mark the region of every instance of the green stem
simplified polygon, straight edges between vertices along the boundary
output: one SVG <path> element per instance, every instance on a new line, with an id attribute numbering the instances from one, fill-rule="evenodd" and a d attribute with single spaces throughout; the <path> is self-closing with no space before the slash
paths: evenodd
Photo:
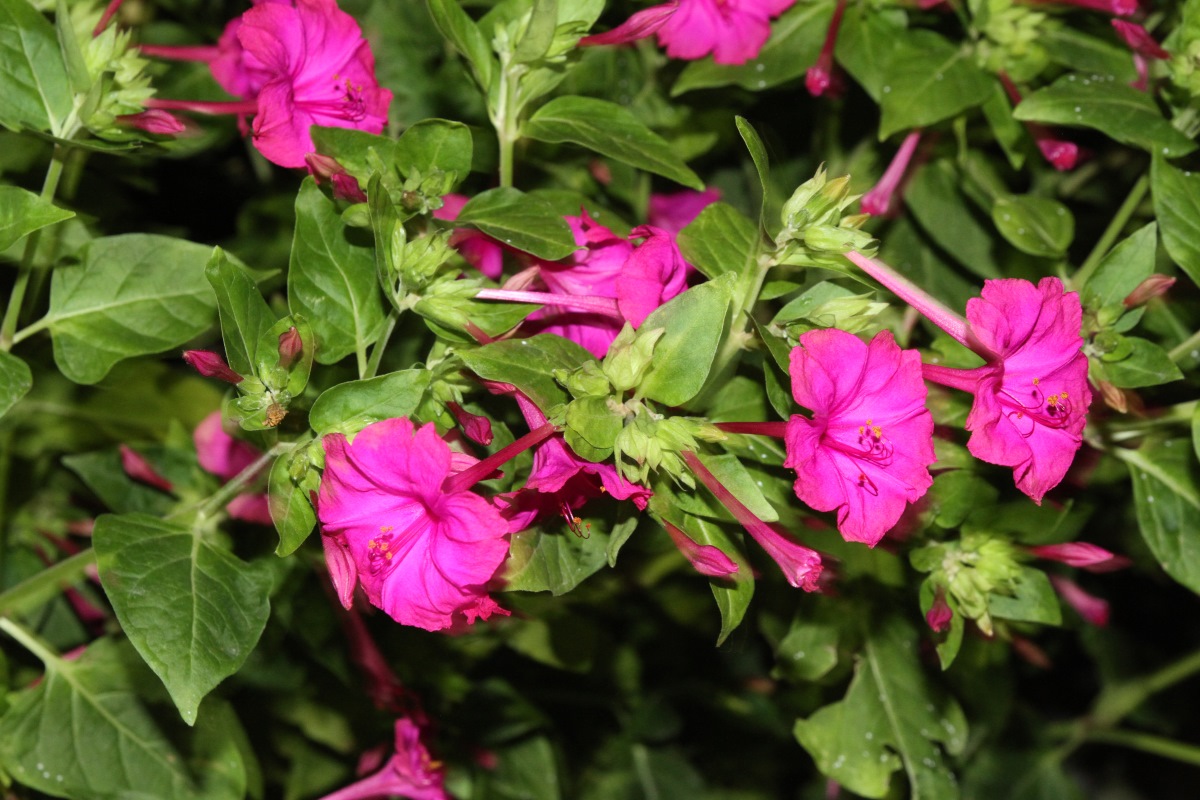
<path id="1" fill-rule="evenodd" d="M 1149 174 L 1143 174 L 1131 189 L 1129 194 L 1112 219 L 1083 264 L 1072 280 L 1073 286 L 1077 289 L 1084 287 L 1103 258 L 1108 252 L 1149 189 Z"/>
<path id="2" fill-rule="evenodd" d="M 199 518 L 209 517 L 217 509 L 222 508 L 248 485 L 255 481 L 270 463 L 278 456 L 294 448 L 296 444 L 287 442 L 278 442 L 211 495 L 194 507 Z M 168 517 L 179 516 L 188 509 L 184 508 L 172 513 Z"/>
<path id="3" fill-rule="evenodd" d="M 11 468 L 14 432 L 12 426 L 7 426 L 0 433 L 0 575 L 6 574 L 8 546 L 8 498 L 9 476 Z"/>
<path id="4" fill-rule="evenodd" d="M 54 663 L 59 661 L 59 657 L 49 645 L 36 636 L 8 618 L 0 618 L 0 629 L 16 640 L 43 663 L 48 669 Z"/>
<path id="5" fill-rule="evenodd" d="M 82 580 L 88 567 L 95 563 L 95 552 L 89 548 L 56 563 L 0 594 L 0 615 L 12 615 L 26 612 L 38 607 L 58 595 L 65 588 Z"/>
<path id="6" fill-rule="evenodd" d="M 1095 706 L 1091 715 L 1094 728 L 1102 729 L 1112 728 L 1150 697 L 1200 672 L 1200 648 L 1146 676 L 1129 681 L 1111 688 L 1102 693 Z"/>
<path id="7" fill-rule="evenodd" d="M 0 351 L 8 352 L 14 343 L 14 335 L 32 271 L 32 264 L 43 229 L 39 229 L 28 234 L 19 270 L 6 311 L 0 326 Z M 40 197 L 44 200 L 52 199 L 56 191 L 61 177 L 66 156 L 64 148 L 60 145 L 56 145 L 44 181 Z"/>
<path id="8" fill-rule="evenodd" d="M 367 367 L 362 379 L 369 379 L 376 376 L 384 351 L 397 323 L 398 315 L 397 311 L 391 311 L 388 316 L 380 335 L 374 344 Z"/>
<path id="9" fill-rule="evenodd" d="M 1105 743 L 1123 746 L 1193 765 L 1200 766 L 1200 747 L 1141 732 L 1124 730 L 1093 731 L 1088 736 L 1088 741 Z"/>
<path id="10" fill-rule="evenodd" d="M 519 136 L 517 126 L 521 106 L 518 96 L 520 68 L 514 68 L 511 62 L 512 55 L 505 46 L 499 50 L 500 77 L 496 107 L 492 120 L 497 134 L 499 150 L 499 179 L 501 187 L 512 187 L 514 182 L 514 149 Z"/>
<path id="11" fill-rule="evenodd" d="M 1168 354 L 1171 360 L 1177 363 L 1191 356 L 1192 351 L 1200 348 L 1200 331 L 1197 331 L 1181 343 L 1170 350 Z"/>

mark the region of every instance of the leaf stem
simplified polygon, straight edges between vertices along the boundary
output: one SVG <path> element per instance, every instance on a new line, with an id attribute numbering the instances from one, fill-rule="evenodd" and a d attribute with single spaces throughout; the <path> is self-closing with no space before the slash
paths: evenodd
<path id="1" fill-rule="evenodd" d="M 1131 189 L 1129 194 L 1114 216 L 1078 271 L 1072 279 L 1073 286 L 1078 290 L 1085 285 L 1103 258 L 1108 252 L 1149 189 L 1149 174 L 1143 174 Z"/>
<path id="2" fill-rule="evenodd" d="M 365 370 L 362 375 L 363 380 L 375 377 L 378 371 L 383 354 L 397 323 L 398 317 L 398 312 L 394 310 L 387 315 L 383 329 L 373 345 L 370 357 Z"/>
<path id="3" fill-rule="evenodd" d="M 0 629 L 16 640 L 24 647 L 41 661 L 45 667 L 49 668 L 58 661 L 59 657 L 50 646 L 45 643 L 38 637 L 10 619 L 0 617 Z"/>
<path id="4" fill-rule="evenodd" d="M 86 573 L 86 569 L 95 563 L 95 553 L 90 547 L 56 563 L 0 594 L 0 615 L 9 615 L 26 612 L 35 608 L 51 599 L 61 592 L 63 588 L 79 582 Z"/>
<path id="5" fill-rule="evenodd" d="M 1200 746 L 1193 745 L 1138 731 L 1120 730 L 1098 730 L 1088 734 L 1088 741 L 1118 745 L 1193 765 L 1200 766 Z"/>
<path id="6" fill-rule="evenodd" d="M 1191 356 L 1192 351 L 1200 347 L 1200 331 L 1197 331 L 1169 351 L 1168 356 L 1172 361 L 1177 363 Z"/>
<path id="7" fill-rule="evenodd" d="M 39 229 L 28 234 L 25 247 L 19 269 L 4 317 L 0 325 L 0 351 L 8 352 L 15 343 L 14 335 L 30 278 L 33 261 L 43 229 Z M 50 200 L 56 192 L 62 173 L 66 156 L 66 152 L 62 145 L 55 145 L 44 181 L 40 196 L 42 200 Z"/>

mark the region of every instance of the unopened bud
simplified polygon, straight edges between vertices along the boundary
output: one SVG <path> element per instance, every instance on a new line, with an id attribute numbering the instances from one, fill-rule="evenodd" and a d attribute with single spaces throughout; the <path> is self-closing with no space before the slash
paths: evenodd
<path id="1" fill-rule="evenodd" d="M 367 203 L 367 197 L 356 178 L 346 173 L 342 174 L 336 174 L 331 177 L 331 183 L 334 197 L 352 203 Z"/>
<path id="2" fill-rule="evenodd" d="M 303 342 L 295 326 L 291 326 L 286 332 L 280 334 L 278 347 L 279 359 L 279 366 L 285 370 L 290 368 L 303 351 Z"/>
<path id="3" fill-rule="evenodd" d="M 122 444 L 119 449 L 123 469 L 130 478 L 163 491 L 170 492 L 174 486 L 169 481 L 154 469 L 146 459 L 131 448 Z"/>
<path id="4" fill-rule="evenodd" d="M 183 353 L 183 359 L 203 376 L 222 380 L 234 385 L 241 383 L 245 378 L 231 369 L 220 355 L 212 351 L 196 350 L 190 350 Z"/>
<path id="5" fill-rule="evenodd" d="M 494 438 L 489 418 L 468 412 L 455 402 L 450 402 L 446 404 L 467 437 L 477 443 L 485 446 L 490 445 Z"/>
<path id="6" fill-rule="evenodd" d="M 944 590 L 939 587 L 936 591 L 934 602 L 926 615 L 926 622 L 935 633 L 942 633 L 949 627 L 953 618 L 953 612 L 946 600 Z"/>
<path id="7" fill-rule="evenodd" d="M 308 170 L 318 181 L 331 179 L 334 175 L 346 173 L 345 168 L 335 159 L 329 156 L 313 152 L 305 155 L 304 159 Z"/>
<path id="8" fill-rule="evenodd" d="M 185 123 L 169 112 L 161 109 L 150 109 L 139 113 L 116 116 L 116 120 L 119 124 L 157 135 L 174 136 L 186 131 Z"/>
<path id="9" fill-rule="evenodd" d="M 610 346 L 603 364 L 603 371 L 615 390 L 622 392 L 635 388 L 639 385 L 651 366 L 655 345 L 666 329 L 659 328 L 635 332 L 631 324 L 626 322 L 624 328 Z"/>
<path id="10" fill-rule="evenodd" d="M 1086 622 L 1099 627 L 1107 626 L 1110 612 L 1108 603 L 1103 599 L 1092 595 L 1084 590 L 1074 581 L 1052 574 L 1049 578 L 1056 591 Z"/>
<path id="11" fill-rule="evenodd" d="M 612 392 L 612 386 L 597 362 L 587 360 L 582 366 L 573 370 L 557 369 L 553 372 L 555 380 L 568 389 L 574 398 L 593 396 L 608 397 Z"/>
<path id="12" fill-rule="evenodd" d="M 1033 555 L 1044 559 L 1056 561 L 1075 567 L 1083 568 L 1097 566 L 1113 561 L 1116 557 L 1113 553 L 1105 549 L 1086 542 L 1069 542 L 1059 544 L 1028 547 L 1028 551 Z"/>
<path id="13" fill-rule="evenodd" d="M 1177 278 L 1157 274 L 1153 274 L 1142 281 L 1123 301 L 1124 308 L 1137 308 L 1152 299 L 1164 295 L 1174 284 Z"/>

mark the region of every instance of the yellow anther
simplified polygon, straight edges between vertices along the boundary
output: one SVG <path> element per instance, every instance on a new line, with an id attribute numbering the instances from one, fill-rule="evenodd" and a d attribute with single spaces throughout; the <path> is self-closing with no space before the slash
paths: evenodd
<path id="1" fill-rule="evenodd" d="M 386 534 L 393 530 L 393 526 L 380 526 L 380 532 Z"/>
<path id="2" fill-rule="evenodd" d="M 1039 385 L 1041 379 L 1037 378 L 1033 378 L 1032 381 L 1033 385 Z"/>
<path id="3" fill-rule="evenodd" d="M 873 435 L 877 438 L 881 437 L 881 427 L 877 426 L 873 426 L 872 431 Z"/>

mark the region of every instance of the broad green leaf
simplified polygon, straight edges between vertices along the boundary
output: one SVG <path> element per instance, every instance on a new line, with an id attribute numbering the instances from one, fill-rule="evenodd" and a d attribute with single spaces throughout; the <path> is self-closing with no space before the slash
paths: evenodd
<path id="1" fill-rule="evenodd" d="M 473 148 L 473 139 L 469 128 L 463 123 L 439 119 L 427 119 L 408 127 L 395 144 L 395 156 L 397 165 L 406 176 L 418 174 L 427 177 L 436 170 L 457 175 L 460 179 L 466 177 L 471 168 Z"/>
<path id="2" fill-rule="evenodd" d="M 512 188 L 502 187 L 483 192 L 475 196 L 461 209 L 455 225 L 473 227 L 514 248 L 547 260 L 563 259 L 579 248 L 565 220 L 546 202 Z"/>
<path id="3" fill-rule="evenodd" d="M 275 323 L 275 317 L 260 293 L 254 281 L 245 270 L 231 263 L 222 249 L 216 247 L 205 269 L 205 275 L 216 296 L 222 333 L 228 364 L 236 372 L 243 375 L 254 375 L 255 355 L 260 337 Z"/>
<path id="4" fill-rule="evenodd" d="M 61 136 L 69 133 L 63 127 L 74 105 L 66 68 L 53 25 L 26 0 L 0 0 L 0 119 L 0 125 L 16 131 L 25 128 Z"/>
<path id="5" fill-rule="evenodd" d="M 889 68 L 893 52 L 902 44 L 907 25 L 907 16 L 899 10 L 881 11 L 868 5 L 853 5 L 848 7 L 835 47 L 836 62 L 847 70 L 875 102 L 879 103 L 883 96 L 883 89 L 890 75 Z"/>
<path id="6" fill-rule="evenodd" d="M 776 665 L 772 675 L 799 682 L 816 681 L 829 673 L 838 663 L 839 628 L 832 621 L 811 619 L 797 615 L 784 637 L 780 640 L 776 648 Z"/>
<path id="7" fill-rule="evenodd" d="M 1135 388 L 1159 385 L 1182 379 L 1183 375 L 1178 366 L 1171 359 L 1166 350 L 1154 343 L 1139 337 L 1125 336 L 1123 342 L 1131 348 L 1130 354 L 1120 361 L 1104 362 L 1099 364 L 1106 378 L 1118 388 Z"/>
<path id="8" fill-rule="evenodd" d="M 505 643 L 514 650 L 538 662 L 558 669 L 581 673 L 585 673 L 591 670 L 596 652 L 598 636 L 597 627 L 588 618 L 567 612 L 557 611 L 554 615 L 523 620 L 523 625 L 507 627 Z"/>
<path id="9" fill-rule="evenodd" d="M 1051 258 L 1062 257 L 1074 236 L 1074 218 L 1064 204 L 1051 199 L 1027 195 L 1011 195 L 996 199 L 992 209 L 992 218 L 999 232 L 1016 248 L 1027 254 Z"/>
<path id="10" fill-rule="evenodd" d="M 1164 246 L 1173 260 L 1194 283 L 1200 284 L 1200 174 L 1175 168 L 1159 155 L 1154 156 L 1151 167 L 1151 183 L 1155 214 L 1162 233 Z"/>
<path id="11" fill-rule="evenodd" d="M 494 770 L 482 771 L 478 781 L 471 793 L 480 792 L 479 796 L 499 800 L 563 800 L 563 792 L 560 781 L 558 764 L 560 755 L 556 756 L 555 747 L 546 736 L 537 735 L 523 738 L 514 743 L 493 749 L 498 761 Z"/>
<path id="12" fill-rule="evenodd" d="M 638 388 L 639 394 L 668 406 L 679 406 L 696 396 L 704 385 L 719 346 L 728 327 L 732 303 L 732 290 L 738 276 L 731 273 L 687 290 L 650 314 L 642 324 L 642 330 L 666 329 L 655 348 L 653 363 Z"/>
<path id="13" fill-rule="evenodd" d="M 765 146 L 757 132 L 749 121 L 741 117 L 735 117 L 735 123 L 738 131 L 744 142 L 754 164 L 758 176 L 761 193 L 760 208 L 760 226 L 764 224 L 765 216 L 765 210 L 767 205 L 770 185 L 769 174 L 769 161 Z"/>
<path id="14" fill-rule="evenodd" d="M 678 234 L 677 242 L 685 259 L 710 279 L 726 272 L 742 273 L 754 264 L 760 247 L 759 231 L 754 223 L 734 208 L 724 203 L 718 202 L 707 206 L 693 221 Z"/>
<path id="15" fill-rule="evenodd" d="M 1151 222 L 1116 245 L 1103 259 L 1082 290 L 1084 301 L 1089 308 L 1094 310 L 1121 304 L 1125 297 L 1154 272 L 1157 243 L 1157 225 Z"/>
<path id="16" fill-rule="evenodd" d="M 275 551 L 278 556 L 288 556 L 300 547 L 314 529 L 317 519 L 309 494 L 319 490 L 320 478 L 318 473 L 304 464 L 299 469 L 301 476 L 297 481 L 292 475 L 294 462 L 305 459 L 304 453 L 300 448 L 277 458 L 271 469 L 268 482 L 269 510 L 281 540 Z"/>
<path id="17" fill-rule="evenodd" d="M 6 352 L 0 352 L 0 418 L 11 408 L 31 389 L 33 384 L 31 371 L 26 363 L 18 357 Z"/>
<path id="18" fill-rule="evenodd" d="M 1069 26 L 1046 26 L 1039 27 L 1038 38 L 1051 60 L 1069 68 L 1085 73 L 1094 73 L 1093 79 L 1108 76 L 1123 85 L 1133 82 L 1138 76 L 1128 48 L 1123 43 L 1119 45 L 1090 35 L 1077 28 Z"/>
<path id="19" fill-rule="evenodd" d="M 638 526 L 639 518 L 632 514 L 614 525 L 610 533 L 610 538 L 606 553 L 608 564 L 611 568 L 615 566 L 619 552 L 632 535 Z"/>
<path id="20" fill-rule="evenodd" d="M 0 765 L 19 783 L 52 796 L 83 800 L 98 798 L 160 798 L 164 800 L 223 800 L 244 795 L 247 767 L 236 745 L 238 735 L 245 736 L 227 704 L 210 702 L 198 724 L 189 731 L 155 713 L 166 697 L 148 670 L 128 646 L 105 637 L 92 643 L 76 662 L 39 652 L 46 670 L 43 680 L 33 688 L 9 696 L 9 706 L 0 720 Z"/>
<path id="21" fill-rule="evenodd" d="M 708 455 L 700 454 L 700 460 L 729 491 L 758 517 L 767 522 L 776 522 L 779 518 L 774 507 L 768 502 L 758 484 L 736 456 L 727 454 L 719 455 Z"/>
<path id="22" fill-rule="evenodd" d="M 56 269 L 52 277 L 49 314 L 42 321 L 52 332 L 55 360 L 63 374 L 76 383 L 89 384 L 98 382 L 122 359 L 178 348 L 210 327 L 214 319 L 215 299 L 204 274 L 212 248 L 173 238 L 146 234 L 130 234 L 93 240 L 81 251 L 81 265 Z"/>
<path id="23" fill-rule="evenodd" d="M 0 251 L 5 250 L 29 233 L 75 216 L 73 212 L 55 206 L 52 202 L 19 187 L 5 185 L 0 187 Z"/>
<path id="24" fill-rule="evenodd" d="M 352 434 L 377 421 L 411 415 L 420 404 L 429 386 L 432 372 L 422 369 L 409 369 L 364 380 L 340 383 L 323 392 L 314 403 L 309 414 L 309 424 L 318 435 L 333 433 Z"/>
<path id="25" fill-rule="evenodd" d="M 550 143 L 571 142 L 643 170 L 655 173 L 697 190 L 704 190 L 704 183 L 682 160 L 671 145 L 647 127 L 625 107 L 601 99 L 573 96 L 554 98 L 532 115 L 522 128 L 522 133 L 529 138 Z"/>
<path id="26" fill-rule="evenodd" d="M 771 24 L 771 36 L 756 57 L 738 65 L 722 65 L 708 59 L 690 62 L 672 86 L 671 95 L 677 96 L 690 90 L 734 84 L 748 90 L 761 90 L 775 86 L 804 74 L 816 60 L 826 35 L 835 3 L 825 0 L 796 4 Z"/>
<path id="27" fill-rule="evenodd" d="M 971 50 L 953 44 L 932 31 L 916 30 L 904 35 L 903 40 L 892 52 L 884 84 L 881 89 L 881 117 L 879 135 L 881 140 L 897 132 L 921 128 L 952 117 L 980 103 L 986 98 L 989 88 L 989 79 L 974 63 Z"/>
<path id="28" fill-rule="evenodd" d="M 526 63 L 540 60 L 548 51 L 554 39 L 558 21 L 558 7 L 557 0 L 534 0 L 528 24 L 523 34 L 517 42 L 513 54 L 514 63 Z"/>
<path id="29" fill-rule="evenodd" d="M 427 0 L 430 13 L 436 26 L 441 33 L 468 62 L 479 85 L 486 90 L 490 87 L 493 75 L 497 69 L 494 56 L 487 40 L 476 24 L 463 10 L 456 0 Z"/>
<path id="30" fill-rule="evenodd" d="M 1195 452 L 1186 438 L 1159 442 L 1151 442 L 1136 450 L 1114 450 L 1129 465 L 1132 478 L 1137 517 L 1142 536 L 1164 571 L 1193 592 L 1200 593 L 1200 483 Z"/>
<path id="31" fill-rule="evenodd" d="M 542 334 L 525 339 L 498 341 L 476 349 L 462 351 L 459 355 L 468 368 L 486 380 L 512 384 L 527 395 L 543 412 L 570 399 L 566 392 L 554 379 L 553 371 L 557 369 L 573 370 L 594 358 L 575 342 L 554 335 Z"/>
<path id="32" fill-rule="evenodd" d="M 968 761 L 963 778 L 963 793 L 965 797 L 992 800 L 1084 800 L 1094 794 L 1085 795 L 1075 780 L 1067 774 L 1061 759 L 1053 758 L 1043 744 L 1042 748 L 1018 751 L 997 747 L 982 748 Z"/>
<path id="33" fill-rule="evenodd" d="M 562 520 L 533 527 L 512 535 L 509 555 L 498 577 L 506 591 L 548 591 L 555 596 L 564 595 L 607 564 L 608 533 L 604 528 L 606 523 L 594 518 L 583 518 L 578 533 L 570 529 Z"/>
<path id="34" fill-rule="evenodd" d="M 864 649 L 845 698 L 795 723 L 796 738 L 813 757 L 822 773 L 851 791 L 872 799 L 887 796 L 892 772 L 902 767 L 907 772 L 912 800 L 948 800 L 959 797 L 956 781 L 945 765 L 944 751 L 953 755 L 961 751 L 967 739 L 966 719 L 957 703 L 932 691 L 918 659 L 917 634 L 904 619 L 894 615 L 876 621 L 867 632 Z"/>
<path id="35" fill-rule="evenodd" d="M 93 538 L 102 583 L 125 633 L 143 658 L 164 683 L 185 722 L 194 725 L 200 700 L 219 683 L 239 669 L 258 641 L 269 615 L 269 595 L 272 581 L 261 563 L 249 564 L 208 540 L 202 531 L 193 530 L 143 514 L 103 515 L 96 520 Z"/>
<path id="36" fill-rule="evenodd" d="M 1054 589 L 1045 573 L 1038 569 L 1030 567 L 1022 567 L 1017 577 L 1011 595 L 993 593 L 988 595 L 988 612 L 992 616 L 1011 620 L 1033 622 L 1049 625 L 1061 625 L 1061 609 Z"/>
<path id="37" fill-rule="evenodd" d="M 1132 88 L 1119 81 L 1099 79 L 1089 75 L 1071 74 L 1060 78 L 1051 85 L 1029 95 L 1013 110 L 1017 120 L 1038 122 L 1096 129 L 1121 143 L 1141 148 L 1157 156 L 1176 157 L 1192 152 L 1196 144 L 1166 120 L 1150 95 Z"/>
<path id="38" fill-rule="evenodd" d="M 716 523 L 689 515 L 681 515 L 676 523 L 698 543 L 716 547 L 737 564 L 738 571 L 732 580 L 709 579 L 710 588 L 720 614 L 721 624 L 716 643 L 719 647 L 741 623 L 753 597 L 755 589 L 755 582 L 753 569 L 737 542 L 742 538 L 740 534 L 732 534 Z"/>
<path id="39" fill-rule="evenodd" d="M 993 252 L 995 248 L 994 233 L 975 215 L 960 188 L 962 178 L 950 161 L 942 159 L 917 171 L 905 189 L 904 202 L 928 236 L 967 269 L 981 278 L 997 278 L 1002 274 Z"/>
<path id="40" fill-rule="evenodd" d="M 323 364 L 335 363 L 351 353 L 364 354 L 385 319 L 376 280 L 373 247 L 353 240 L 358 232 L 348 228 L 342 220 L 334 203 L 323 195 L 311 176 L 303 182 L 295 204 L 296 221 L 288 276 L 288 296 L 291 313 L 303 315 L 311 323 L 318 344 L 317 361 Z"/>
<path id="41" fill-rule="evenodd" d="M 935 523 L 948 530 L 958 528 L 974 512 L 979 511 L 985 514 L 994 513 L 993 508 L 999 495 L 998 490 L 984 478 L 966 470 L 952 470 L 937 475 L 928 493 L 928 504 Z"/>

